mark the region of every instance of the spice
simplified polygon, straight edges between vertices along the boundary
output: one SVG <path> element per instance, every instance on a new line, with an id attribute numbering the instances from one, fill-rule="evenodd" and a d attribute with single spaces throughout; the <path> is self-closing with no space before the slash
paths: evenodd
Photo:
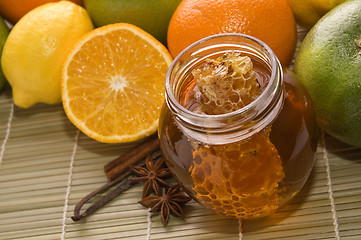
<path id="1" fill-rule="evenodd" d="M 191 200 L 191 197 L 178 193 L 180 189 L 180 185 L 178 184 L 169 188 L 167 192 L 165 188 L 163 188 L 162 196 L 155 195 L 151 195 L 141 200 L 139 203 L 146 207 L 151 208 L 150 212 L 156 212 L 161 211 L 161 217 L 163 225 L 167 225 L 170 215 L 171 214 L 175 216 L 182 217 L 184 214 L 182 207 L 184 204 Z"/>
<path id="2" fill-rule="evenodd" d="M 129 151 L 123 155 L 116 159 L 110 162 L 104 166 L 104 169 L 108 178 L 112 180 L 126 171 L 133 165 L 143 159 L 148 155 L 154 152 L 159 149 L 159 142 L 158 138 L 156 134 L 155 134 L 150 137 L 144 141 L 138 144 Z"/>
<path id="3" fill-rule="evenodd" d="M 161 211 L 163 225 L 168 223 L 170 214 L 181 217 L 183 213 L 182 205 L 191 200 L 190 197 L 179 193 L 180 185 L 170 186 L 164 179 L 171 177 L 171 172 L 166 166 L 163 157 L 158 153 L 159 142 L 157 138 L 153 137 L 139 144 L 127 153 L 107 164 L 104 168 L 109 178 L 113 178 L 113 180 L 87 195 L 80 201 L 76 205 L 74 209 L 74 216 L 70 218 L 74 221 L 78 221 L 90 215 L 110 201 L 132 186 L 138 181 L 145 181 L 143 189 L 142 200 L 139 202 L 144 206 L 151 208 L 152 212 Z M 79 212 L 85 204 L 93 199 L 99 194 L 104 193 L 116 184 L 120 184 L 115 189 L 96 202 L 82 213 Z M 163 190 L 162 196 L 160 194 L 160 185 L 166 186 Z M 138 176 L 129 177 L 134 173 Z M 154 164 L 153 159 L 158 159 Z M 150 195 L 153 191 L 156 195 Z M 153 152 L 153 156 L 149 155 Z"/>
<path id="4" fill-rule="evenodd" d="M 144 141 L 138 144 L 129 151 L 105 165 L 104 169 L 108 177 L 111 181 L 92 192 L 87 195 L 77 203 L 74 209 L 74 215 L 72 218 L 73 221 L 78 221 L 90 215 L 110 201 L 118 196 L 123 192 L 128 189 L 136 183 L 129 180 L 129 178 L 133 172 L 131 169 L 132 166 L 137 167 L 134 165 L 144 166 L 145 162 L 144 158 L 149 155 L 156 152 L 159 148 L 159 143 L 157 135 L 153 135 Z M 100 199 L 82 213 L 80 213 L 83 206 L 88 202 L 95 198 L 97 195 L 105 192 L 117 184 L 119 184 L 115 189 Z"/>
<path id="5" fill-rule="evenodd" d="M 135 184 L 133 181 L 129 181 L 128 177 L 133 173 L 130 169 L 112 181 L 106 184 L 94 191 L 90 193 L 82 199 L 76 205 L 74 209 L 74 216 L 70 218 L 74 221 L 78 221 L 90 215 L 118 196 L 123 192 L 128 189 Z M 113 191 L 103 197 L 96 202 L 82 213 L 80 213 L 81 209 L 86 203 L 95 198 L 98 194 L 102 194 L 110 188 L 119 183 L 121 184 L 116 187 Z"/>
<path id="6" fill-rule="evenodd" d="M 164 163 L 164 158 L 160 157 L 155 164 L 153 162 L 151 157 L 147 155 L 146 162 L 146 168 L 144 167 L 139 167 L 135 166 L 131 168 L 136 175 L 138 175 L 138 177 L 133 177 L 128 180 L 133 181 L 145 181 L 145 183 L 143 189 L 142 199 L 146 197 L 146 196 L 153 191 L 157 196 L 160 192 L 159 188 L 160 189 L 159 185 L 167 186 L 169 187 L 170 185 L 162 179 L 171 177 L 171 173 L 170 171 L 167 167 L 163 167 Z"/>

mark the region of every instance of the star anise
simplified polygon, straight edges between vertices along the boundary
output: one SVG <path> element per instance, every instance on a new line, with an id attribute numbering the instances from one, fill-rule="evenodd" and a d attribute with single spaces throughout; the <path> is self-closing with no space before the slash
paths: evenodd
<path id="1" fill-rule="evenodd" d="M 133 171 L 139 177 L 133 177 L 129 179 L 132 181 L 145 181 L 144 188 L 143 186 L 142 200 L 152 192 L 152 189 L 156 195 L 160 195 L 160 189 L 159 185 L 168 186 L 169 188 L 169 184 L 162 179 L 164 179 L 170 177 L 171 175 L 170 169 L 166 167 L 162 167 L 164 163 L 164 161 L 163 157 L 161 157 L 157 160 L 155 164 L 153 162 L 151 157 L 147 155 L 146 162 L 146 167 L 141 167 L 135 166 L 131 167 Z"/>
<path id="2" fill-rule="evenodd" d="M 169 188 L 167 192 L 163 187 L 163 192 L 161 196 L 157 195 L 151 195 L 141 200 L 139 203 L 146 207 L 151 208 L 150 212 L 156 212 L 161 211 L 161 216 L 162 222 L 164 226 L 168 223 L 170 215 L 171 214 L 175 216 L 181 217 L 185 214 L 181 206 L 191 200 L 191 197 L 178 193 L 180 188 L 179 183 Z"/>

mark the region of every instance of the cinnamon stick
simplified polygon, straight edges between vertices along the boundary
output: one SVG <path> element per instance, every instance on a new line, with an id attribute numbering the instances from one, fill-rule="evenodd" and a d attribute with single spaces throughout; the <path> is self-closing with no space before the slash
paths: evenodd
<path id="1" fill-rule="evenodd" d="M 110 180 L 114 179 L 120 175 L 125 172 L 133 165 L 140 161 L 148 155 L 156 151 L 159 147 L 159 141 L 156 133 L 142 142 L 138 144 L 126 153 L 115 159 L 104 166 L 105 173 Z"/>

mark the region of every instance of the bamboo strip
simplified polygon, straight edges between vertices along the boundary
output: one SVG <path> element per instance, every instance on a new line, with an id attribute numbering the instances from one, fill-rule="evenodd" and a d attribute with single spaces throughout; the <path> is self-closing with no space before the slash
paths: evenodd
<path id="1" fill-rule="evenodd" d="M 0 170 L 0 239 L 36 240 L 49 239 L 59 239 L 62 231 L 62 219 L 70 160 L 73 149 L 76 129 L 67 119 L 60 105 L 40 105 L 28 110 L 16 108 L 10 136 L 4 154 L 4 158 Z M 202 207 L 193 201 L 185 208 L 185 219 L 171 217 L 168 227 L 163 227 L 159 215 L 154 214 L 151 218 L 151 229 L 149 229 L 147 220 L 148 210 L 139 204 L 142 188 L 140 184 L 135 186 L 111 202 L 84 221 L 75 223 L 70 219 L 75 204 L 86 194 L 107 182 L 102 166 L 118 156 L 134 144 L 119 144 L 109 145 L 99 143 L 80 133 L 75 160 L 69 199 L 65 222 L 65 239 L 145 239 L 149 230 L 152 239 L 210 239 L 239 240 L 238 221 L 218 215 Z M 317 160 L 310 178 L 300 193 L 281 211 L 266 219 L 242 221 L 243 240 L 268 239 L 286 240 L 323 239 L 335 239 L 335 234 L 331 210 L 327 174 L 325 170 L 324 149 L 319 145 L 316 156 Z M 359 183 L 361 179 L 361 149 L 348 146 L 326 135 L 326 151 L 329 162 L 332 188 L 340 234 L 343 240 L 359 240 L 361 235 L 361 188 Z M 5 135 L 11 104 L 10 97 L 0 93 L 0 141 Z"/>

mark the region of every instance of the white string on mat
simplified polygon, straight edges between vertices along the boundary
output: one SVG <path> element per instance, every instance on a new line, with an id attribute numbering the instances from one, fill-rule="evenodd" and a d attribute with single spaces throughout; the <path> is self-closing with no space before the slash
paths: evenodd
<path id="1" fill-rule="evenodd" d="M 325 134 L 322 130 L 321 138 L 321 141 L 323 153 L 323 157 L 325 161 L 325 165 L 327 176 L 327 182 L 329 197 L 330 201 L 331 209 L 333 220 L 334 229 L 335 233 L 335 238 L 336 240 L 340 240 L 340 235 L 338 225 L 338 220 L 337 216 L 335 203 L 334 201 L 331 176 L 329 161 L 326 147 Z"/>
<path id="2" fill-rule="evenodd" d="M 147 224 L 148 222 L 147 229 L 147 236 L 146 240 L 150 240 L 151 238 L 151 233 L 152 219 L 151 221 L 152 214 L 151 209 L 150 207 L 148 212 L 147 219 Z"/>
<path id="3" fill-rule="evenodd" d="M 13 99 L 10 99 L 11 103 L 11 106 L 8 120 L 7 124 L 7 128 L 5 136 L 1 147 L 0 156 L 0 166 L 1 166 L 3 158 L 5 152 L 5 148 L 9 138 L 11 129 L 11 125 L 14 113 L 14 104 L 12 100 Z"/>
<path id="4" fill-rule="evenodd" d="M 75 158 L 77 150 L 79 139 L 80 132 L 81 131 L 77 130 L 74 143 L 73 150 L 70 163 L 69 170 L 67 186 L 67 190 L 66 192 L 64 205 L 63 212 L 62 225 L 62 229 L 61 240 L 63 240 L 65 239 L 66 227 L 66 216 L 68 208 L 68 203 L 71 189 L 73 173 L 74 163 Z"/>

